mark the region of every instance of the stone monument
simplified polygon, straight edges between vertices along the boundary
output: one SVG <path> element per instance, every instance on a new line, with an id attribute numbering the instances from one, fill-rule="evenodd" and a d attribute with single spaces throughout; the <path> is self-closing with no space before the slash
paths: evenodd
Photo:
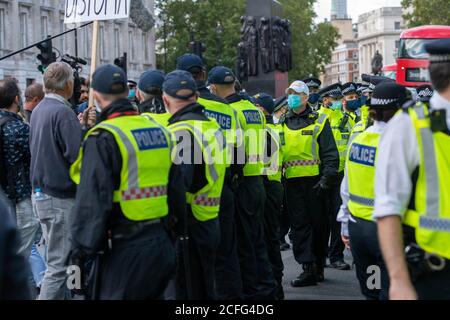
<path id="1" fill-rule="evenodd" d="M 285 89 L 289 86 L 288 71 L 292 69 L 292 55 L 290 22 L 282 18 L 283 14 L 283 10 L 282 6 L 278 1 L 272 0 L 247 0 L 246 16 L 242 17 L 241 41 L 238 48 L 238 55 L 237 72 L 245 90 L 252 96 L 260 92 L 265 92 L 277 97 L 284 95 Z"/>

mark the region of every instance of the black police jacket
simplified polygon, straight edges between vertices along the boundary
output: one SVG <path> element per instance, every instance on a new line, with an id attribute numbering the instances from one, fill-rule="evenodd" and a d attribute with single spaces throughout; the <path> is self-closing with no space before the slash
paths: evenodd
<path id="1" fill-rule="evenodd" d="M 76 202 L 72 214 L 70 229 L 72 245 L 72 259 L 80 259 L 85 256 L 91 256 L 105 248 L 107 241 L 107 233 L 110 229 L 113 233 L 117 230 L 125 230 L 136 222 L 126 219 L 122 212 L 119 204 L 113 202 L 113 193 L 120 187 L 120 177 L 122 165 L 122 160 L 119 148 L 112 134 L 100 129 L 98 134 L 92 134 L 83 144 L 83 159 L 80 184 L 77 189 Z M 168 195 L 169 213 L 173 214 L 178 210 L 184 210 L 185 196 L 185 191 L 179 183 L 173 177 L 169 176 Z M 113 103 L 100 114 L 100 122 L 112 117 L 133 115 L 137 114 L 132 104 L 126 98 Z"/>
<path id="2" fill-rule="evenodd" d="M 329 187 L 336 184 L 339 170 L 339 154 L 333 134 L 329 121 L 327 120 L 324 127 L 317 140 L 319 145 L 319 157 L 321 162 L 320 166 L 321 184 Z M 314 123 L 319 116 L 317 112 L 315 112 L 308 106 L 304 112 L 297 114 L 291 110 L 288 112 L 283 120 L 283 124 L 292 130 L 300 130 Z"/>

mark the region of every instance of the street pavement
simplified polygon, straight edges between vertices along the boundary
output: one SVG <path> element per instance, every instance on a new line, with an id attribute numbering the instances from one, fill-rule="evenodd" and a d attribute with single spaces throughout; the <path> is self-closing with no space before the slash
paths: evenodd
<path id="1" fill-rule="evenodd" d="M 316 286 L 303 288 L 294 288 L 290 286 L 290 281 L 298 276 L 301 272 L 301 268 L 295 260 L 293 256 L 292 250 L 289 250 L 282 252 L 282 256 L 285 268 L 284 271 L 283 285 L 285 293 L 286 300 L 363 300 L 364 298 L 360 292 L 359 284 L 357 280 L 354 267 L 351 271 L 341 271 L 331 268 L 325 268 L 325 281 Z M 346 262 L 352 264 L 352 258 L 350 253 L 346 250 L 345 257 Z"/>

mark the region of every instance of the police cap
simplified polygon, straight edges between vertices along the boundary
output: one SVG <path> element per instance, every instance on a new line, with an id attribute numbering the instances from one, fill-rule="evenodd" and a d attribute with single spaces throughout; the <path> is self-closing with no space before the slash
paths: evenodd
<path id="1" fill-rule="evenodd" d="M 163 81 L 164 83 L 165 76 L 164 72 L 163 72 L 159 70 L 149 70 L 144 72 L 141 76 L 139 80 L 138 86 L 139 90 L 140 90 L 145 93 L 150 94 L 156 89 L 162 89 Z"/>
<path id="2" fill-rule="evenodd" d="M 403 86 L 391 81 L 386 81 L 381 83 L 376 86 L 370 101 L 370 107 L 378 109 L 383 108 L 399 108 L 405 103 L 407 99 L 407 95 L 406 88 Z"/>
<path id="3" fill-rule="evenodd" d="M 234 84 L 236 79 L 235 75 L 233 73 L 229 68 L 222 66 L 217 66 L 210 70 L 208 77 L 208 82 L 211 84 Z"/>
<path id="4" fill-rule="evenodd" d="M 180 70 L 175 70 L 168 74 L 165 78 L 163 85 L 163 92 L 172 97 L 183 100 L 188 100 L 196 94 L 197 90 L 197 86 L 195 81 L 190 73 L 186 71 Z"/>
<path id="5" fill-rule="evenodd" d="M 127 83 L 127 79 L 124 71 L 120 68 L 114 65 L 108 64 L 100 67 L 95 71 L 92 77 L 92 81 L 91 86 L 95 91 L 105 94 L 119 94 L 124 93 L 128 90 Z"/>

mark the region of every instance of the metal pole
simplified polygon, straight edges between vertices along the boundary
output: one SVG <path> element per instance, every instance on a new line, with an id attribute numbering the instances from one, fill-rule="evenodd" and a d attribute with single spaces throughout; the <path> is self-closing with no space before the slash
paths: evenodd
<path id="1" fill-rule="evenodd" d="M 166 23 L 165 19 L 163 23 L 163 27 L 164 45 L 164 72 L 168 73 L 167 72 L 167 40 L 166 27 Z"/>
<path id="2" fill-rule="evenodd" d="M 94 22 L 89 22 L 79 27 L 71 29 L 51 37 L 47 38 L 46 39 L 33 44 L 17 51 L 11 53 L 7 55 L 0 58 L 0 61 L 20 53 L 28 50 L 36 46 L 49 40 L 52 40 L 59 37 L 71 32 L 72 32 L 80 28 L 82 28 L 89 25 L 93 23 Z"/>
<path id="3" fill-rule="evenodd" d="M 78 39 L 77 34 L 77 30 L 76 28 L 74 32 L 75 46 L 75 57 L 79 58 L 78 57 Z"/>

